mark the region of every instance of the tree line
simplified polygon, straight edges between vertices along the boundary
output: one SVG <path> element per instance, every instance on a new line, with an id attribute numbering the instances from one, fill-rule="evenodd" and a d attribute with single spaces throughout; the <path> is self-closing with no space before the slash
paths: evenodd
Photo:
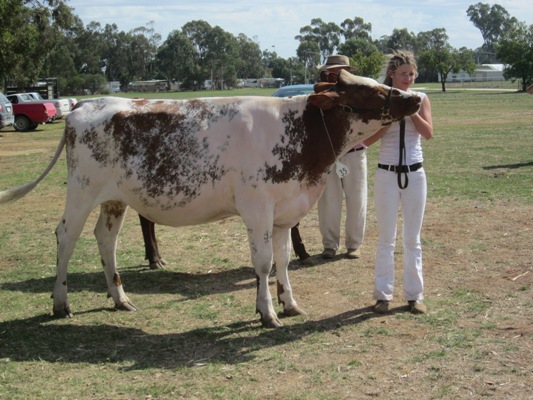
<path id="1" fill-rule="evenodd" d="M 159 79 L 178 83 L 183 90 L 199 90 L 207 79 L 220 89 L 235 87 L 239 79 L 268 77 L 283 78 L 286 84 L 313 82 L 319 78 L 315 66 L 322 64 L 330 54 L 339 53 L 349 56 L 359 75 L 377 78 L 385 61 L 385 55 L 396 49 L 412 50 L 417 57 L 419 64 L 419 82 L 442 82 L 443 91 L 449 74 L 463 70 L 472 74 L 476 64 L 500 62 L 506 64 L 505 79 L 520 80 L 524 89 L 533 82 L 533 27 L 512 17 L 502 6 L 479 3 L 469 6 L 466 12 L 471 21 L 481 32 L 484 41 L 479 49 L 453 48 L 444 27 L 417 33 L 410 32 L 405 28 L 394 28 L 390 35 L 372 39 L 372 25 L 359 17 L 344 20 L 340 25 L 317 18 L 302 28 L 296 38 L 299 42 L 294 56 L 287 59 L 279 57 L 273 49 L 262 49 L 257 41 L 242 34 L 236 36 L 203 20 L 194 20 L 171 32 L 165 40 L 155 31 L 153 22 L 126 32 L 119 30 L 115 23 L 102 25 L 94 20 L 86 26 L 67 4 L 68 0 L 5 0 L 0 7 L 0 26 L 4 27 L 0 39 L 0 85 L 13 84 L 24 87 L 43 77 L 57 77 L 61 93 L 82 94 L 85 89 L 97 93 L 109 81 L 119 81 L 124 89 L 132 81 Z"/>

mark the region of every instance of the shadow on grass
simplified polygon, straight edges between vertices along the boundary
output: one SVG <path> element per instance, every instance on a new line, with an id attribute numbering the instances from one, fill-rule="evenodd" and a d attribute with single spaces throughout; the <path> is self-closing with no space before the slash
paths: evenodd
<path id="1" fill-rule="evenodd" d="M 527 162 L 511 164 L 499 165 L 490 166 L 486 166 L 482 167 L 482 169 L 487 170 L 498 169 L 502 168 L 511 169 L 515 169 L 525 167 L 529 167 L 533 166 L 533 161 L 531 162 Z"/>
<path id="2" fill-rule="evenodd" d="M 0 362 L 29 362 L 37 360 L 53 363 L 124 363 L 123 370 L 135 370 L 153 368 L 170 369 L 184 367 L 194 367 L 215 363 L 237 364 L 254 360 L 256 352 L 265 349 L 273 349 L 278 346 L 300 340 L 315 333 L 335 331 L 343 326 L 356 325 L 376 316 L 368 306 L 336 315 L 332 317 L 317 321 L 310 320 L 273 330 L 262 329 L 257 320 L 241 321 L 215 327 L 199 328 L 179 333 L 155 335 L 147 333 L 139 329 L 105 324 L 83 325 L 58 321 L 45 314 L 22 320 L 5 321 L 0 323 Z M 92 310 L 85 313 L 100 312 L 103 310 Z"/>
<path id="3" fill-rule="evenodd" d="M 208 294 L 224 293 L 256 287 L 254 271 L 251 267 L 242 266 L 238 268 L 210 273 L 185 273 L 166 270 L 151 270 L 141 265 L 120 270 L 121 279 L 125 286 L 127 292 L 142 294 L 152 294 L 165 293 L 181 295 L 187 298 L 195 298 Z M 107 289 L 103 270 L 98 272 L 83 273 L 77 272 L 68 274 L 69 292 L 80 291 L 92 291 L 98 293 L 106 293 Z M 41 293 L 52 292 L 56 277 L 47 277 L 27 280 L 18 282 L 7 282 L 2 284 L 0 288 L 4 290 L 15 291 L 27 293 Z"/>
<path id="4" fill-rule="evenodd" d="M 154 294 L 163 293 L 181 295 L 188 299 L 206 295 L 234 292 L 240 290 L 256 288 L 255 274 L 252 266 L 243 266 L 236 268 L 207 273 L 179 272 L 168 269 L 151 270 L 147 265 L 138 265 L 119 269 L 120 276 L 127 292 L 139 294 Z M 96 272 L 68 272 L 68 292 L 83 291 L 91 291 L 97 293 L 107 293 L 107 288 L 103 270 Z M 41 293 L 52 292 L 56 277 L 46 277 L 14 282 L 5 282 L 0 285 L 0 289 L 28 293 Z M 292 260 L 289 264 L 289 276 L 291 270 L 297 270 L 303 268 L 313 268 L 336 260 L 323 260 L 316 254 L 313 265 L 302 265 L 298 260 Z"/>

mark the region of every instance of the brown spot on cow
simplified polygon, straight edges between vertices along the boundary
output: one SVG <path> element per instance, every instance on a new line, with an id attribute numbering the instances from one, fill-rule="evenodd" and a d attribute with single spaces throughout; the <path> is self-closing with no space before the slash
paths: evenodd
<path id="1" fill-rule="evenodd" d="M 120 275 L 118 273 L 114 273 L 113 280 L 114 285 L 117 286 L 117 287 L 122 285 Z"/>
<path id="2" fill-rule="evenodd" d="M 143 183 L 143 189 L 148 197 L 143 199 L 145 203 L 150 203 L 149 199 L 161 196 L 175 199 L 177 205 L 184 205 L 199 196 L 202 185 L 219 182 L 227 171 L 220 161 L 222 148 L 210 148 L 209 142 L 196 134 L 201 131 L 207 131 L 213 124 L 222 119 L 229 121 L 239 112 L 238 103 L 219 105 L 203 100 L 193 100 L 185 102 L 137 102 L 134 110 L 118 112 L 114 114 L 104 128 L 106 135 L 98 135 L 88 128 L 79 140 L 92 151 L 92 157 L 103 166 L 120 167 L 124 172 L 124 178 L 129 178 L 135 173 Z"/>
<path id="3" fill-rule="evenodd" d="M 285 128 L 285 133 L 281 143 L 273 148 L 272 153 L 278 157 L 282 167 L 266 164 L 264 170 L 264 180 L 279 183 L 294 179 L 300 181 L 307 180 L 309 184 L 314 185 L 318 184 L 323 174 L 329 169 L 345 142 L 346 135 L 329 136 L 327 132 L 349 132 L 350 120 L 356 116 L 345 112 L 338 108 L 331 109 L 323 113 L 323 117 L 315 106 L 308 104 L 302 115 L 298 115 L 293 111 L 287 112 L 282 118 Z M 322 150 L 317 152 L 317 148 Z"/>
<path id="4" fill-rule="evenodd" d="M 126 205 L 118 201 L 109 201 L 101 205 L 102 210 L 102 214 L 107 216 L 105 223 L 106 227 L 110 232 L 113 227 L 113 221 L 120 218 L 124 214 L 126 210 Z"/>

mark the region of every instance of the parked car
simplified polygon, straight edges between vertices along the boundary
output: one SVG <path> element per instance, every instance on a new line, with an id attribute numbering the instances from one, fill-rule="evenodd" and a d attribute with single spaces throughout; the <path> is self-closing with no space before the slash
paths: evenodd
<path id="1" fill-rule="evenodd" d="M 8 95 L 7 97 L 11 102 L 13 104 L 17 104 L 30 102 L 37 103 L 51 103 L 56 109 L 56 115 L 53 119 L 59 119 L 65 116 L 70 112 L 70 108 L 69 103 L 67 99 L 43 99 L 39 94 L 35 92 L 36 93 L 17 93 Z"/>
<path id="2" fill-rule="evenodd" d="M 299 84 L 297 85 L 291 85 L 282 87 L 277 90 L 272 96 L 277 97 L 288 97 L 300 95 L 306 95 L 314 93 L 314 84 Z"/>
<path id="3" fill-rule="evenodd" d="M 17 104 L 12 104 L 14 115 L 14 126 L 16 130 L 22 132 L 36 129 L 39 124 L 47 122 L 56 117 L 56 108 L 52 103 L 26 102 L 22 102 Z"/>
<path id="4" fill-rule="evenodd" d="M 3 93 L 0 93 L 0 129 L 7 126 L 14 124 L 14 120 L 15 120 L 14 116 L 13 109 L 11 102 L 7 99 Z"/>
<path id="5" fill-rule="evenodd" d="M 31 97 L 38 101 L 48 102 L 52 102 L 56 108 L 58 117 L 56 118 L 60 119 L 69 114 L 71 109 L 70 99 L 63 99 L 59 98 L 55 99 L 45 99 L 37 92 L 27 92 Z"/>

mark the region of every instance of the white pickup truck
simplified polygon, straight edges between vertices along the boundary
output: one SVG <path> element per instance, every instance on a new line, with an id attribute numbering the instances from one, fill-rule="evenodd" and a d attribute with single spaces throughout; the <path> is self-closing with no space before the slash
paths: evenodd
<path id="1" fill-rule="evenodd" d="M 57 114 L 56 118 L 60 119 L 64 117 L 70 113 L 70 103 L 68 99 L 43 99 L 38 92 L 32 92 L 30 93 L 17 93 L 6 96 L 13 104 L 17 104 L 25 102 L 44 103 L 51 103 L 55 106 Z"/>

